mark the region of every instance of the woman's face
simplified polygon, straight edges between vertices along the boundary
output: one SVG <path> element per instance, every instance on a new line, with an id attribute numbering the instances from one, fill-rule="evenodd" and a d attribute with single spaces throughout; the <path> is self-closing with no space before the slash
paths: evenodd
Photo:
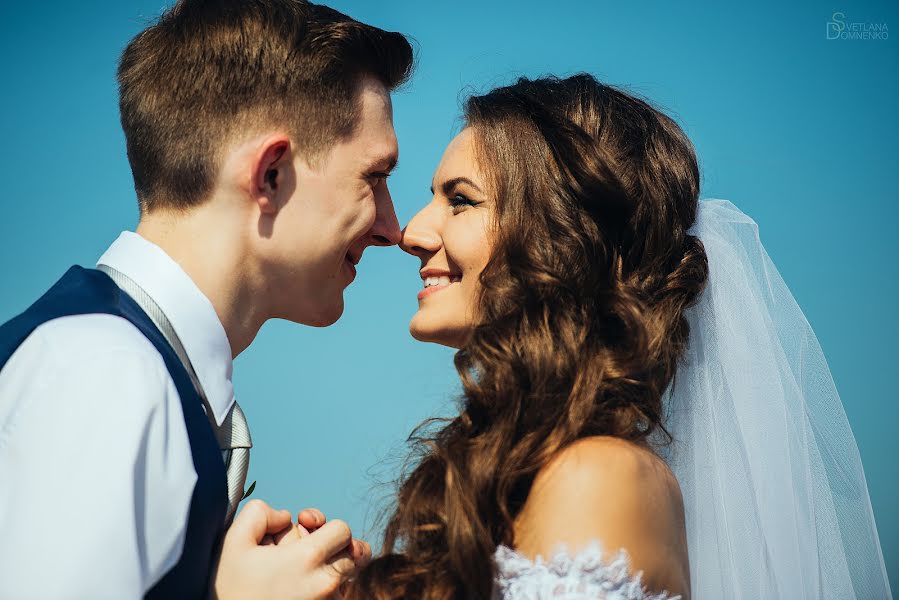
<path id="1" fill-rule="evenodd" d="M 410 331 L 414 338 L 458 348 L 465 344 L 475 322 L 480 275 L 489 260 L 491 248 L 490 232 L 493 221 L 494 199 L 489 197 L 485 179 L 475 161 L 474 140 L 471 128 L 465 128 L 448 146 L 433 178 L 431 201 L 415 215 L 404 230 L 401 246 L 405 251 L 420 258 L 423 288 L 418 295 L 419 309 L 411 320 Z"/>

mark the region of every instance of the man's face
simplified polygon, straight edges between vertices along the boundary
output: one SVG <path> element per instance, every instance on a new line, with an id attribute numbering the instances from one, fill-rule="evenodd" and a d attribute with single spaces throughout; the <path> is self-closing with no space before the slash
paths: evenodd
<path id="1" fill-rule="evenodd" d="M 277 263 L 276 289 L 272 290 L 276 317 L 314 326 L 328 326 L 341 317 L 344 308 L 343 291 L 353 280 L 364 250 L 371 245 L 390 246 L 398 243 L 401 233 L 387 185 L 387 176 L 398 160 L 398 145 L 393 127 L 391 98 L 385 86 L 376 80 L 368 78 L 362 81 L 358 124 L 352 137 L 339 141 L 311 167 L 300 155 L 294 159 L 295 174 L 294 189 L 285 191 L 292 194 L 272 223 L 272 239 L 279 237 L 276 256 L 268 256 Z"/>

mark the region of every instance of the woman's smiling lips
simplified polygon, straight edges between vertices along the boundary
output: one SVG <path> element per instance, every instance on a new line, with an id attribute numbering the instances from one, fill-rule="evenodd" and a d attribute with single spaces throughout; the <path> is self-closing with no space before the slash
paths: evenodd
<path id="1" fill-rule="evenodd" d="M 447 288 L 454 283 L 461 281 L 461 276 L 446 270 L 442 270 L 429 268 L 420 270 L 420 275 L 423 281 L 425 288 L 419 292 L 417 297 L 419 301 L 423 299 Z"/>

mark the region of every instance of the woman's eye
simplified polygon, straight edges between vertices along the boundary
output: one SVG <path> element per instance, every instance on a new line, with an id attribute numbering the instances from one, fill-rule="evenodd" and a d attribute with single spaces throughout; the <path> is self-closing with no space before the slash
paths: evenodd
<path id="1" fill-rule="evenodd" d="M 454 214 L 456 214 L 461 211 L 468 207 L 475 207 L 478 203 L 471 200 L 460 194 L 457 194 L 449 199 L 449 203 L 451 207 Z"/>

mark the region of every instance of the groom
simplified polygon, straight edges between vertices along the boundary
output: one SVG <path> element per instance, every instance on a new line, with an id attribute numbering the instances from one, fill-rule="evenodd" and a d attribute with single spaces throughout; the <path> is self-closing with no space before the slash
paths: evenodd
<path id="1" fill-rule="evenodd" d="M 211 588 L 219 598 L 327 598 L 370 552 L 340 521 L 325 522 L 320 512 L 305 512 L 309 535 L 298 535 L 289 513 L 251 501 L 224 533 L 244 490 L 249 436 L 232 392 L 232 359 L 249 346 L 266 320 L 280 318 L 312 326 L 329 326 L 343 314 L 343 296 L 367 247 L 396 245 L 401 235 L 385 179 L 397 161 L 390 93 L 412 73 L 412 52 L 406 38 L 355 21 L 331 9 L 298 0 L 181 0 L 126 47 L 119 68 L 121 119 L 141 213 L 136 233 L 123 232 L 98 261 L 98 269 L 72 268 L 32 307 L 0 328 L 0 597 L 182 598 L 203 596 Z"/>

